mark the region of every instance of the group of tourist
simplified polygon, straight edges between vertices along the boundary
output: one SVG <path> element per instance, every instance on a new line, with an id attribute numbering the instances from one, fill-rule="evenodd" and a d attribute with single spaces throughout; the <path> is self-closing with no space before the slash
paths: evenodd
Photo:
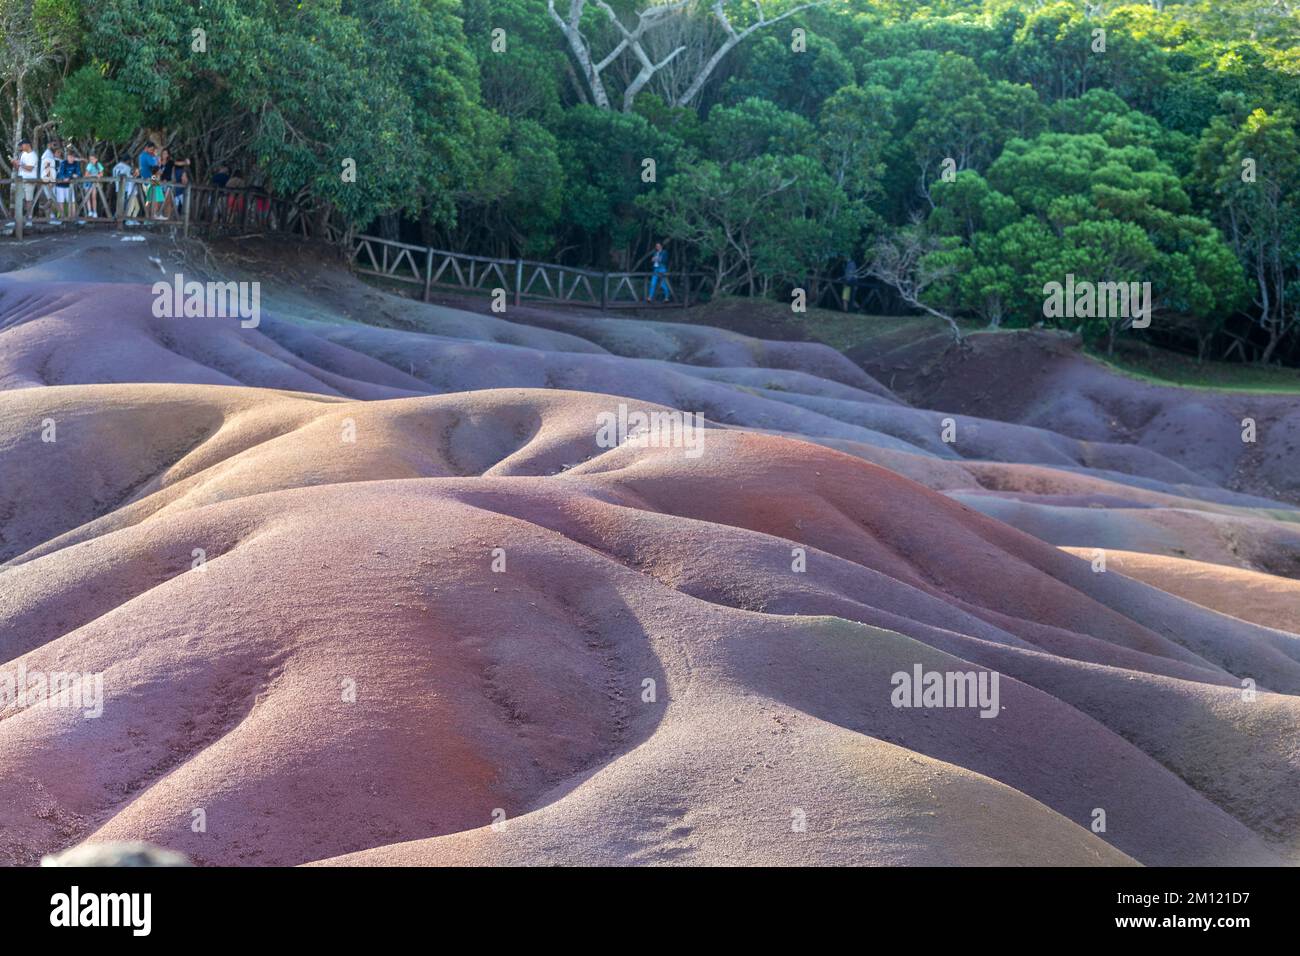
<path id="1" fill-rule="evenodd" d="M 112 217 L 113 209 L 107 206 L 110 194 L 125 200 L 125 219 L 170 220 L 183 215 L 193 162 L 189 159 L 175 158 L 169 149 L 148 142 L 133 163 L 123 157 L 112 168 L 107 182 L 103 165 L 93 151 L 83 159 L 73 143 L 50 142 L 38 157 L 29 140 L 23 140 L 12 162 L 29 222 L 42 208 L 50 224 L 59 224 L 61 219 L 78 220 Z M 213 185 L 231 189 L 243 189 L 247 184 L 239 174 L 222 165 L 212 177 Z M 230 197 L 228 213 L 243 212 L 243 197 Z"/>
<path id="2" fill-rule="evenodd" d="M 79 211 L 78 187 L 90 189 L 83 181 L 104 176 L 103 166 L 94 152 L 87 155 L 84 162 L 73 144 L 69 143 L 65 148 L 56 142 L 49 144 L 38 159 L 29 141 L 24 140 L 14 164 L 16 174 L 22 182 L 24 200 L 30 210 L 34 209 L 38 202 L 46 203 L 52 221 L 57 222 L 57 215 L 72 219 Z M 85 198 L 84 210 L 87 217 L 97 218 L 99 214 L 98 196 L 92 190 L 83 194 Z"/>
<path id="3" fill-rule="evenodd" d="M 190 159 L 175 159 L 168 148 L 159 149 L 152 141 L 143 148 L 126 182 L 127 218 L 168 219 L 183 212 L 191 164 Z M 142 190 L 135 190 L 136 180 L 143 180 Z"/>

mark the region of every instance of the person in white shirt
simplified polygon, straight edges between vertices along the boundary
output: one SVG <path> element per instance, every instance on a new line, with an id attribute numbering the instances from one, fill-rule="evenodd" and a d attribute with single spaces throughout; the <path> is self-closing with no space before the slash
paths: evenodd
<path id="1" fill-rule="evenodd" d="M 17 162 L 17 170 L 19 178 L 23 181 L 23 189 L 27 212 L 29 216 L 36 197 L 36 183 L 38 178 L 37 157 L 29 140 L 22 140 L 20 144 L 20 150 Z"/>
<path id="2" fill-rule="evenodd" d="M 50 187 L 50 191 L 53 199 L 53 205 L 50 212 L 50 222 L 55 225 L 59 224 L 58 216 L 66 214 L 65 208 L 67 196 L 67 187 L 65 183 L 59 181 L 59 175 L 64 165 L 65 154 L 63 149 L 56 146 L 53 150 L 55 170 L 55 178 Z"/>
<path id="3" fill-rule="evenodd" d="M 40 157 L 40 177 L 41 183 L 40 196 L 45 202 L 47 206 L 52 206 L 54 199 L 53 191 L 57 175 L 59 159 L 56 155 L 57 143 L 50 143 Z"/>

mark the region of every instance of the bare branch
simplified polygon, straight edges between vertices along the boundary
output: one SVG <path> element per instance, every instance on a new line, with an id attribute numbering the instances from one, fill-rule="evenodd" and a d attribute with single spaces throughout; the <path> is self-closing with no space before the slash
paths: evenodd
<path id="1" fill-rule="evenodd" d="M 547 8 L 552 18 L 566 38 L 575 59 L 578 63 L 590 88 L 593 100 L 597 106 L 603 109 L 609 109 L 609 98 L 599 74 L 612 59 L 599 64 L 593 63 L 589 44 L 581 34 L 580 23 L 586 0 L 570 0 L 569 19 L 566 21 L 555 8 L 555 0 L 547 0 Z"/>
<path id="2" fill-rule="evenodd" d="M 866 266 L 865 273 L 893 288 L 904 302 L 919 310 L 943 320 L 948 326 L 958 344 L 964 341 L 960 328 L 953 318 L 923 301 L 926 289 L 953 274 L 950 268 L 932 268 L 925 259 L 936 247 L 915 225 L 898 231 L 894 236 L 880 241 L 873 251 L 871 262 Z"/>
<path id="3" fill-rule="evenodd" d="M 627 87 L 624 93 L 624 113 L 631 112 L 636 96 L 653 77 L 660 70 L 666 66 L 675 58 L 686 50 L 686 46 L 679 46 L 657 63 L 652 63 L 640 45 L 636 44 L 635 51 L 643 66 L 637 75 Z"/>
<path id="4" fill-rule="evenodd" d="M 812 8 L 824 5 L 829 0 L 812 0 L 770 18 L 765 15 L 760 0 L 753 0 L 758 17 L 753 23 L 738 32 L 726 12 L 724 0 L 713 0 L 712 13 L 726 34 L 726 38 L 706 63 L 684 94 L 680 97 L 675 105 L 682 107 L 688 106 L 699 94 L 713 72 L 731 50 L 749 36 L 758 30 L 767 27 Z"/>
<path id="5" fill-rule="evenodd" d="M 726 10 L 725 0 L 711 0 L 710 15 L 722 28 L 721 42 L 696 70 L 697 58 L 716 38 L 704 33 L 677 28 L 665 30 L 669 24 L 697 21 L 690 13 L 701 0 L 678 0 L 653 4 L 636 13 L 636 23 L 630 26 L 622 20 L 608 0 L 593 0 L 594 6 L 603 13 L 620 40 L 601 59 L 596 59 L 589 40 L 581 33 L 581 22 L 587 0 L 569 0 L 567 18 L 556 9 L 556 0 L 547 0 L 547 11 L 563 34 L 590 90 L 592 101 L 602 109 L 610 109 L 609 95 L 602 74 L 630 51 L 639 65 L 639 70 L 628 82 L 623 94 L 622 111 L 631 112 L 636 97 L 659 72 L 692 48 L 685 43 L 669 41 L 673 47 L 656 62 L 646 44 L 665 32 L 675 40 L 683 38 L 694 39 L 702 48 L 683 60 L 695 74 L 682 74 L 680 66 L 669 82 L 669 101 L 680 107 L 688 106 L 694 101 L 718 66 L 731 50 L 757 31 L 805 11 L 826 4 L 830 0 L 811 0 L 770 17 L 759 0 L 753 0 L 756 16 L 753 22 L 741 29 L 736 28 Z M 677 94 L 681 80 L 691 77 L 684 92 Z M 650 43 L 656 53 L 663 53 L 664 43 Z"/>

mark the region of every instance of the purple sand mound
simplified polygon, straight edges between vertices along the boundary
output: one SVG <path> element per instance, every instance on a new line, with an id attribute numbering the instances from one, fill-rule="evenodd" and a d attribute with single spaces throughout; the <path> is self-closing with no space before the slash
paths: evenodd
<path id="1" fill-rule="evenodd" d="M 916 408 L 816 347 L 790 348 L 708 328 L 583 316 L 514 322 L 400 300 L 302 259 L 266 274 L 260 320 L 155 318 L 150 274 L 186 267 L 168 247 L 102 237 L 25 255 L 0 281 L 0 690 L 0 820 L 0 860 L 21 865 L 87 841 L 150 841 L 204 864 L 1294 864 L 1300 857 L 1300 642 L 1290 605 L 1300 573 L 1300 511 L 1224 487 L 1224 473 L 1170 446 L 1073 434 L 1042 416 L 1024 424 Z M 937 702 L 898 693 L 930 672 L 947 681 Z M 639 411 L 657 425 L 646 434 L 611 432 L 610 424 Z M 36 699 L 33 680 L 66 691 L 63 701 Z"/>

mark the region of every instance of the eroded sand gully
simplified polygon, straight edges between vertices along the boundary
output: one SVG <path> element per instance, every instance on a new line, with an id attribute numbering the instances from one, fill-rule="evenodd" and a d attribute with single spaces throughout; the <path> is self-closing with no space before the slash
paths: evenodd
<path id="1" fill-rule="evenodd" d="M 1300 512 L 1154 447 L 1071 437 L 1040 414 L 1033 426 L 955 415 L 958 441 L 940 440 L 943 411 L 915 408 L 825 346 L 763 342 L 706 327 L 573 316 L 512 321 L 404 301 L 303 261 L 264 280 L 260 326 L 152 316 L 148 254 L 181 271 L 156 240 L 123 251 L 106 238 L 57 246 L 0 276 L 0 672 L 102 674 L 103 715 L 9 701 L 0 714 L 0 861 L 22 864 L 87 839 L 146 839 L 210 864 L 527 863 L 1287 864 L 1300 856 Z M 996 671 L 998 716 L 963 707 L 893 707 L 894 673 Z M 647 412 L 702 412 L 708 425 L 697 448 L 599 441 L 598 423 L 624 405 Z"/>

